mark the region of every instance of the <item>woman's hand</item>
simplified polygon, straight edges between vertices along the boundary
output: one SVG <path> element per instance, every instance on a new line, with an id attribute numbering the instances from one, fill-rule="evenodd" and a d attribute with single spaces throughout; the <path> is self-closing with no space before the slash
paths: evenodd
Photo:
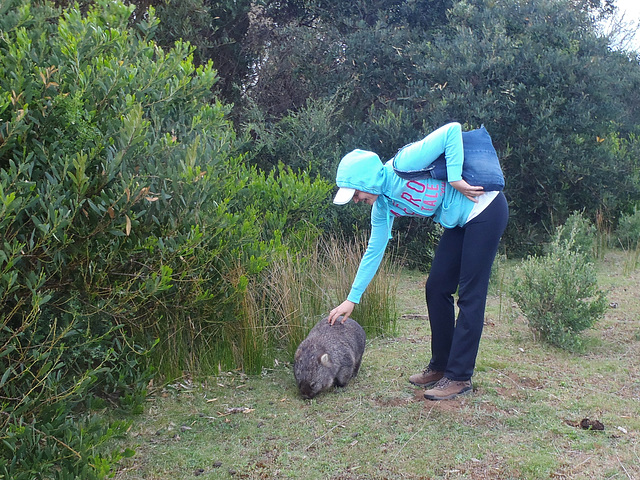
<path id="1" fill-rule="evenodd" d="M 344 323 L 349 317 L 354 310 L 355 304 L 349 300 L 345 300 L 344 302 L 332 310 L 329 315 L 328 320 L 329 324 L 333 325 L 338 318 L 342 315 L 343 317 L 341 323 Z"/>
<path id="2" fill-rule="evenodd" d="M 457 180 L 459 181 L 449 182 L 452 186 L 470 200 L 477 204 L 478 201 L 476 197 L 485 193 L 483 187 L 479 186 L 473 186 L 469 184 L 464 180 Z"/>

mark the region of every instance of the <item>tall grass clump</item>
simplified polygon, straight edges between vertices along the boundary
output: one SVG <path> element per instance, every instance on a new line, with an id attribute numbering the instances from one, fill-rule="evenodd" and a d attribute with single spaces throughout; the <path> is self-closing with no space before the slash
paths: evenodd
<path id="1" fill-rule="evenodd" d="M 244 355 L 263 360 L 250 368 L 245 362 L 245 370 L 255 372 L 268 365 L 283 350 L 292 358 L 297 347 L 316 323 L 328 315 L 329 311 L 346 298 L 366 245 L 366 240 L 361 237 L 348 241 L 339 237 L 320 237 L 308 251 L 296 253 L 286 252 L 265 269 L 259 280 L 248 291 L 247 309 L 237 314 L 245 319 L 242 327 L 254 342 Z M 397 268 L 391 259 L 385 259 L 353 315 L 371 337 L 395 332 L 396 312 L 395 300 Z"/>
<path id="2" fill-rule="evenodd" d="M 262 299 L 262 305 L 269 305 L 269 309 L 262 312 L 264 317 L 271 317 L 270 335 L 274 340 L 274 344 L 282 347 L 292 356 L 299 343 L 303 340 L 308 332 L 326 313 L 328 302 L 326 296 L 327 292 L 322 287 L 322 271 L 323 265 L 319 255 L 319 242 L 306 253 L 298 253 L 294 255 L 288 252 L 281 258 L 274 262 L 265 274 L 261 290 Z"/>
<path id="3" fill-rule="evenodd" d="M 619 219 L 617 227 L 614 234 L 615 242 L 613 246 L 622 248 L 626 253 L 624 273 L 628 274 L 637 269 L 640 259 L 640 210 L 635 206 L 633 214 L 623 214 Z"/>
<path id="4" fill-rule="evenodd" d="M 595 267 L 582 247 L 576 244 L 572 232 L 567 237 L 560 232 L 553 240 L 544 256 L 533 256 L 524 261 L 518 269 L 516 277 L 510 288 L 511 294 L 535 335 L 544 342 L 569 351 L 582 351 L 585 346 L 581 333 L 592 326 L 603 317 L 607 303 L 605 293 L 598 288 Z"/>
<path id="5" fill-rule="evenodd" d="M 376 274 L 370 283 L 353 313 L 354 318 L 363 326 L 368 335 L 381 335 L 387 333 L 395 333 L 397 312 L 394 300 L 397 292 L 397 280 L 400 262 L 394 260 L 391 255 L 387 255 L 383 260 Z M 346 299 L 367 246 L 367 238 L 361 234 L 349 241 L 337 237 L 325 246 L 324 257 L 326 265 L 324 284 L 332 287 L 334 307 Z"/>

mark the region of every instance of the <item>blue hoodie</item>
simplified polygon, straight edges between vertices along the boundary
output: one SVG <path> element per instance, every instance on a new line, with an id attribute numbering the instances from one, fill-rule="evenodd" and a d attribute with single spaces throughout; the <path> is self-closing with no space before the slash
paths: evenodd
<path id="1" fill-rule="evenodd" d="M 422 140 L 406 146 L 399 151 L 395 157 L 383 164 L 377 154 L 363 150 L 355 150 L 346 155 L 341 161 L 337 171 L 336 180 L 338 187 L 353 188 L 357 190 L 378 195 L 371 212 L 371 234 L 368 245 L 347 299 L 358 304 L 361 297 L 379 267 L 391 233 L 394 218 L 398 216 L 418 216 L 431 217 L 445 228 L 452 228 L 464 225 L 475 204 L 448 183 L 462 179 L 463 151 L 461 125 L 457 123 L 450 123 L 434 131 Z M 394 161 L 399 170 L 407 171 L 424 169 L 439 157 L 443 152 L 445 155 L 448 181 L 431 179 L 405 180 L 398 176 L 393 169 Z"/>

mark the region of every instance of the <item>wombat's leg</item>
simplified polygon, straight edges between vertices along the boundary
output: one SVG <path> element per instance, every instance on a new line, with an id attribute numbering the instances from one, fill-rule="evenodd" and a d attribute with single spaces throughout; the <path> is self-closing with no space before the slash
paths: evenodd
<path id="1" fill-rule="evenodd" d="M 354 367 L 353 377 L 356 377 L 358 375 L 359 369 L 361 365 L 361 361 L 357 361 Z"/>
<path id="2" fill-rule="evenodd" d="M 343 387 L 347 385 L 354 375 L 354 367 L 353 363 L 349 362 L 348 364 L 342 366 L 337 373 L 336 378 L 334 384 L 339 387 Z"/>
<path id="3" fill-rule="evenodd" d="M 346 386 L 348 384 L 349 380 L 348 378 L 346 379 L 340 379 L 336 377 L 334 384 L 334 386 L 342 388 Z"/>

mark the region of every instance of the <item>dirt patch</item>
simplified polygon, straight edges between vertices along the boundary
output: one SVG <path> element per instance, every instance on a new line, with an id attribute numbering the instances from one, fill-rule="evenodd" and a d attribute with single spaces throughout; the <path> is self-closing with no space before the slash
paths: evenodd
<path id="1" fill-rule="evenodd" d="M 406 405 L 420 400 L 415 397 L 403 396 L 388 396 L 380 397 L 373 399 L 376 405 L 380 407 L 396 407 Z"/>
<path id="2" fill-rule="evenodd" d="M 544 385 L 537 379 L 526 377 L 522 377 L 512 373 L 507 374 L 502 374 L 495 379 L 495 385 L 492 390 L 495 390 L 496 394 L 503 398 L 516 399 L 523 399 L 527 398 L 532 390 L 538 390 L 544 388 Z"/>
<path id="3" fill-rule="evenodd" d="M 505 460 L 497 456 L 480 459 L 473 458 L 456 468 L 451 468 L 444 472 L 447 476 L 444 478 L 458 478 L 462 476 L 476 480 L 484 480 L 504 478 L 508 478 L 508 474 L 503 471 L 502 465 Z"/>
<path id="4" fill-rule="evenodd" d="M 469 399 L 467 396 L 463 396 L 448 400 L 434 401 L 428 400 L 424 398 L 424 389 L 420 388 L 421 389 L 414 389 L 412 402 L 419 402 L 424 403 L 424 408 L 430 410 L 435 409 L 442 412 L 452 412 L 459 411 L 464 405 L 468 404 Z"/>

